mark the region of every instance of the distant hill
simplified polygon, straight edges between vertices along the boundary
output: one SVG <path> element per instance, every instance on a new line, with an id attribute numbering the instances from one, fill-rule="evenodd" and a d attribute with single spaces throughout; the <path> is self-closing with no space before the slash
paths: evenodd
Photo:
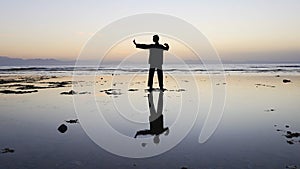
<path id="1" fill-rule="evenodd" d="M 53 59 L 28 59 L 12 58 L 4 56 L 0 56 L 0 66 L 30 66 L 47 65 L 74 65 L 75 61 L 64 61 Z"/>

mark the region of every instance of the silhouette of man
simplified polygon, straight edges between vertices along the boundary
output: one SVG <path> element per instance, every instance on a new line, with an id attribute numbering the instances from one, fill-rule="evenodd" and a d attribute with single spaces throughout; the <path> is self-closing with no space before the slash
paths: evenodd
<path id="1" fill-rule="evenodd" d="M 133 42 L 136 46 L 136 48 L 145 49 L 149 49 L 149 58 L 148 62 L 150 65 L 149 73 L 148 78 L 148 83 L 149 91 L 152 91 L 153 89 L 153 79 L 155 71 L 156 69 L 159 83 L 160 90 L 162 91 L 166 90 L 163 87 L 163 72 L 162 68 L 163 60 L 163 52 L 164 50 L 168 51 L 169 50 L 169 46 L 166 42 L 164 45 L 160 44 L 159 43 L 159 36 L 154 34 L 153 39 L 154 44 L 139 44 L 134 41 L 136 40 L 133 40 Z"/>
<path id="2" fill-rule="evenodd" d="M 165 135 L 168 135 L 169 133 L 169 129 L 167 126 L 165 129 L 164 125 L 163 114 L 162 115 L 163 107 L 163 92 L 160 92 L 159 95 L 158 103 L 156 112 L 154 105 L 152 92 L 151 91 L 148 95 L 148 99 L 150 114 L 149 119 L 150 129 L 143 130 L 137 131 L 134 137 L 135 138 L 140 135 L 154 135 L 154 136 L 153 140 L 155 144 L 158 144 L 160 142 L 159 135 L 165 132 L 166 132 Z"/>

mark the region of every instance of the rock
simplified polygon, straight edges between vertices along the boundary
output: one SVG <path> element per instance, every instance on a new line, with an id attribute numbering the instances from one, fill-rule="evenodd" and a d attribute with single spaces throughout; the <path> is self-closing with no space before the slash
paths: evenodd
<path id="1" fill-rule="evenodd" d="M 21 91 L 7 90 L 1 90 L 0 93 L 7 94 L 25 94 L 38 92 L 38 90 L 33 90 L 25 91 Z"/>
<path id="2" fill-rule="evenodd" d="M 178 92 L 182 92 L 187 90 L 184 89 L 180 89 L 176 90 Z"/>
<path id="3" fill-rule="evenodd" d="M 16 89 L 23 90 L 36 89 L 45 89 L 50 87 L 44 87 L 32 85 L 23 85 L 19 87 Z"/>
<path id="4" fill-rule="evenodd" d="M 65 122 L 73 124 L 71 123 L 79 123 L 78 120 L 79 119 L 75 119 L 73 120 L 65 120 Z"/>
<path id="5" fill-rule="evenodd" d="M 296 138 L 300 136 L 300 133 L 294 132 L 294 133 L 290 131 L 287 131 L 286 135 L 284 136 L 287 138 Z"/>
<path id="6" fill-rule="evenodd" d="M 288 83 L 292 81 L 288 79 L 283 79 L 283 83 Z"/>
<path id="7" fill-rule="evenodd" d="M 60 82 L 45 82 L 48 83 L 48 88 L 55 88 L 66 87 L 71 84 L 72 84 L 72 81 L 64 81 Z"/>
<path id="8" fill-rule="evenodd" d="M 66 125 L 64 124 L 63 124 L 59 126 L 57 130 L 61 133 L 65 133 L 67 130 L 68 129 Z"/>
<path id="9" fill-rule="evenodd" d="M 99 92 L 104 92 L 108 95 L 121 95 L 122 93 L 121 94 L 120 89 L 105 89 L 107 90 L 102 90 Z"/>
<path id="10" fill-rule="evenodd" d="M 270 108 L 270 109 L 265 110 L 265 112 L 272 112 L 276 110 L 274 108 Z"/>
<path id="11" fill-rule="evenodd" d="M 290 165 L 285 167 L 287 168 L 285 169 L 297 169 L 297 166 L 295 165 Z"/>
<path id="12" fill-rule="evenodd" d="M 3 151 L 0 153 L 14 153 L 16 151 L 14 150 L 9 148 L 5 148 L 1 150 Z"/>
<path id="13" fill-rule="evenodd" d="M 138 91 L 138 89 L 130 89 L 127 91 Z"/>
<path id="14" fill-rule="evenodd" d="M 64 95 L 73 95 L 78 94 L 73 90 L 68 91 L 70 92 L 62 92 L 59 94 Z"/>
<path id="15" fill-rule="evenodd" d="M 91 94 L 91 92 L 84 91 L 82 92 L 77 93 L 81 95 L 84 94 Z"/>

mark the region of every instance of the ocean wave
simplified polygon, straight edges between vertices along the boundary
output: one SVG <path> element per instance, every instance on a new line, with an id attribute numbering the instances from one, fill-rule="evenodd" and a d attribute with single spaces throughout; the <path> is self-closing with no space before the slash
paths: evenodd
<path id="1" fill-rule="evenodd" d="M 190 72 L 201 73 L 210 73 L 214 74 L 219 73 L 274 73 L 278 72 L 289 73 L 300 73 L 300 65 L 240 65 L 232 65 L 234 64 L 227 65 L 225 64 L 221 66 L 219 65 L 211 65 L 207 66 L 201 65 L 167 65 L 163 68 L 165 72 L 174 73 L 186 73 Z M 64 73 L 83 72 L 87 73 L 91 72 L 108 73 L 147 73 L 149 69 L 147 65 L 133 65 L 121 66 L 105 65 L 107 66 L 96 67 L 80 66 L 82 67 L 70 66 L 50 66 L 28 67 L 10 67 L 6 66 L 4 67 L 0 67 L 0 74 L 15 74 L 38 73 Z"/>

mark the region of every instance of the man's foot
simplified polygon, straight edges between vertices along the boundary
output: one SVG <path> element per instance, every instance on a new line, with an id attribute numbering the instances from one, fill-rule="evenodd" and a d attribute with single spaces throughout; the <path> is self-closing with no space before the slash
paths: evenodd
<path id="1" fill-rule="evenodd" d="M 153 90 L 152 86 L 151 88 L 150 86 L 148 90 L 147 88 L 147 91 L 152 92 Z"/>

